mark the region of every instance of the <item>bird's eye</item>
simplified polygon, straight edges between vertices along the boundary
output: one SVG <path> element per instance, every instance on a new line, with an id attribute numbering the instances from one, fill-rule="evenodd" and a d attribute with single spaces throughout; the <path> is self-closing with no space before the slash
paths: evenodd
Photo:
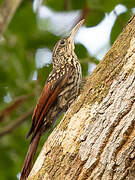
<path id="1" fill-rule="evenodd" d="M 63 40 L 61 40 L 60 44 L 64 44 L 66 42 Z"/>

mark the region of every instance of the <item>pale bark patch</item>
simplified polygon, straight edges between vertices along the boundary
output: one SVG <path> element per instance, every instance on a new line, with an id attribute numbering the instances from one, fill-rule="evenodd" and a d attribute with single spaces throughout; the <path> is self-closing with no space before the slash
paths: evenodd
<path id="1" fill-rule="evenodd" d="M 32 170 L 29 176 L 34 175 L 41 169 L 44 161 L 45 156 L 44 151 L 41 151 L 40 156 L 38 156 L 37 160 L 34 165 Z"/>
<path id="2" fill-rule="evenodd" d="M 134 142 L 134 147 L 135 149 L 135 136 L 131 136 L 129 141 L 128 137 L 131 133 L 135 134 L 133 130 L 135 123 L 135 75 L 134 73 L 126 78 L 126 73 L 125 75 L 121 75 L 118 79 L 114 81 L 110 88 L 109 92 L 102 102 L 98 105 L 94 104 L 95 111 L 94 117 L 89 116 L 90 122 L 95 118 L 95 120 L 93 127 L 91 123 L 89 130 L 87 128 L 87 136 L 85 141 L 81 143 L 79 154 L 82 161 L 86 161 L 82 173 L 87 169 L 91 170 L 91 178 L 96 179 L 103 174 L 107 177 L 110 177 L 113 170 L 115 168 L 115 176 L 117 176 L 117 172 L 126 171 L 126 164 L 123 166 L 122 163 L 127 163 L 124 161 L 119 163 L 119 159 L 122 160 L 121 156 L 124 153 L 125 158 L 129 158 L 127 154 L 132 152 L 134 150 L 130 150 L 130 145 L 132 142 L 132 148 Z M 122 147 L 125 143 L 126 147 Z M 120 168 L 125 167 L 124 170 Z M 128 149 L 128 153 L 125 153 Z M 134 157 L 134 153 L 132 156 Z"/>
<path id="3" fill-rule="evenodd" d="M 87 120 L 89 116 L 90 112 L 89 113 L 89 108 L 87 107 L 83 107 L 85 108 L 80 109 L 80 111 L 75 114 L 74 114 L 69 123 L 68 126 L 67 130 L 63 133 L 65 133 L 65 136 L 62 142 L 63 151 L 64 155 L 66 152 L 73 153 L 75 151 L 77 144 L 77 138 L 79 134 L 82 134 L 82 132 L 86 124 L 87 122 L 88 124 Z"/>

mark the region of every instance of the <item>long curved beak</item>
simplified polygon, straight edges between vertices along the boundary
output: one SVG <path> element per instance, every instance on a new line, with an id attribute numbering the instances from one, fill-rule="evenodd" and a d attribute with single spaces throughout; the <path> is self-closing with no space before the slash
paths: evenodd
<path id="1" fill-rule="evenodd" d="M 80 21 L 72 30 L 69 36 L 70 36 L 70 39 L 72 43 L 74 42 L 74 38 L 76 34 L 76 33 L 79 29 L 81 26 L 81 24 L 82 26 L 85 20 L 84 19 Z"/>

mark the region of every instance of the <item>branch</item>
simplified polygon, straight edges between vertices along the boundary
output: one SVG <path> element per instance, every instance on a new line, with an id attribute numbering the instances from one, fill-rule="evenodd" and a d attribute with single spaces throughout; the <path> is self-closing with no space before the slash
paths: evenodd
<path id="1" fill-rule="evenodd" d="M 8 115 L 12 112 L 21 104 L 30 97 L 34 95 L 32 94 L 28 95 L 18 97 L 11 105 L 10 103 L 10 105 L 0 112 L 0 122 L 3 122 L 1 121 L 5 118 L 4 117 Z"/>
<path id="2" fill-rule="evenodd" d="M 33 111 L 33 108 L 21 116 L 17 119 L 16 120 L 16 121 L 10 124 L 6 127 L 3 129 L 4 130 L 0 132 L 0 137 L 1 137 L 10 133 L 13 131 L 25 121 L 28 117 L 32 115 Z"/>
<path id="3" fill-rule="evenodd" d="M 3 34 L 7 27 L 15 12 L 22 0 L 3 0 L 2 4 L 0 8 L 0 38 L 2 34 Z"/>

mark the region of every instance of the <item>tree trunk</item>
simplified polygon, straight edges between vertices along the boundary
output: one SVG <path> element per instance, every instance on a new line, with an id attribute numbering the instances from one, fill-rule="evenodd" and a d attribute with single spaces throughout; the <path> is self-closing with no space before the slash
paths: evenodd
<path id="1" fill-rule="evenodd" d="M 100 179 L 105 180 L 112 180 L 126 179 L 135 180 L 135 15 L 129 22 L 104 58 L 94 71 L 88 78 L 80 95 L 77 99 L 71 106 L 61 122 L 48 138 L 34 166 L 28 179 L 41 180 L 79 180 L 92 179 L 96 180 Z"/>

